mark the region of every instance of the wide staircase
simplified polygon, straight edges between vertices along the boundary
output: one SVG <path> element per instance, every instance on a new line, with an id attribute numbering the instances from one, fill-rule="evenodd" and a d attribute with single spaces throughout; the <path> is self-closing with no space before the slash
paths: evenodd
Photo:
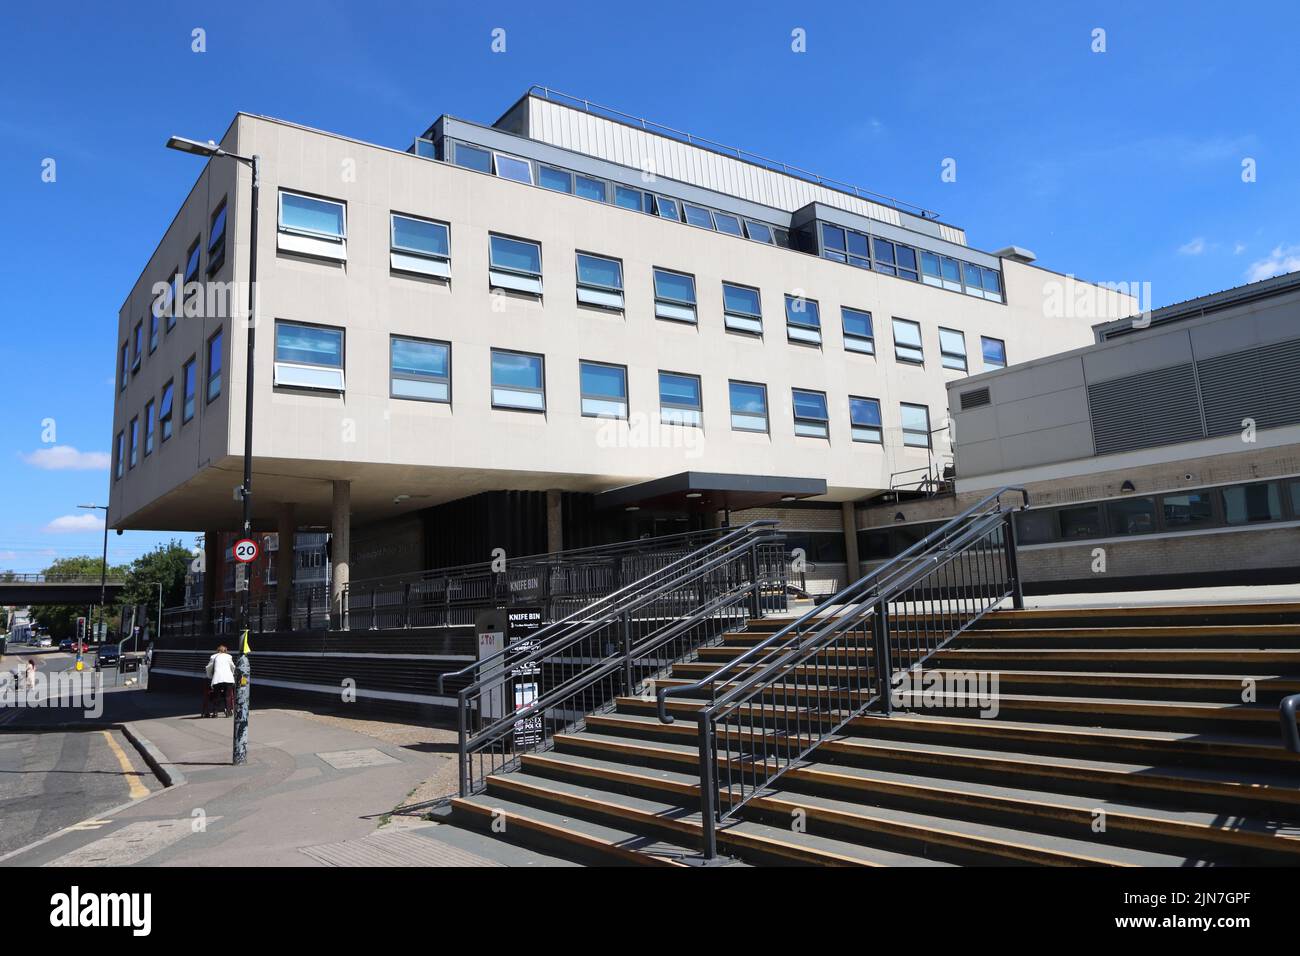
<path id="1" fill-rule="evenodd" d="M 539 746 L 511 747 L 511 760 L 464 784 L 451 809 L 452 821 L 583 862 L 679 866 L 711 862 L 739 865 L 959 865 L 1206 866 L 1300 863 L 1300 758 L 1282 747 L 1278 703 L 1300 689 L 1300 604 L 1020 609 L 1013 534 L 1002 503 L 994 498 L 806 615 L 751 613 L 642 679 L 631 679 L 603 705 L 568 721 Z"/>

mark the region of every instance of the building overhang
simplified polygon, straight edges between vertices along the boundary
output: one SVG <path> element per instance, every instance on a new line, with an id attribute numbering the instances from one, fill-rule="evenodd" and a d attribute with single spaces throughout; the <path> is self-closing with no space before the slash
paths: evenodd
<path id="1" fill-rule="evenodd" d="M 827 494 L 827 483 L 822 479 L 726 474 L 689 471 L 601 492 L 595 496 L 595 507 L 599 510 L 616 508 L 673 511 L 736 511 L 762 507 L 769 507 Z"/>

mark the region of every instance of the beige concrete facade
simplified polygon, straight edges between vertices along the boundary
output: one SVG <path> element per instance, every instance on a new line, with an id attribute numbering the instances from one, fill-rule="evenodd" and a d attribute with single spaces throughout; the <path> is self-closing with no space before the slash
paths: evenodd
<path id="1" fill-rule="evenodd" d="M 489 489 L 598 491 L 688 470 L 826 479 L 829 501 L 856 501 L 890 486 L 891 474 L 928 465 L 927 451 L 901 445 L 899 402 L 927 405 L 935 429 L 946 420 L 946 384 L 964 374 L 941 367 L 938 328 L 964 333 L 970 373 L 982 371 L 980 336 L 1002 339 L 1012 364 L 1086 344 L 1094 318 L 1050 317 L 1044 291 L 1063 277 L 1011 259 L 1002 260 L 1006 305 L 982 300 L 470 170 L 274 120 L 240 114 L 221 143 L 226 149 L 262 157 L 254 436 L 255 522 L 273 531 L 281 504 L 293 504 L 299 527 L 329 523 L 334 481 L 351 481 L 351 520 L 370 523 Z M 174 379 L 177 385 L 175 434 L 112 484 L 109 521 L 114 528 L 200 529 L 237 527 L 243 428 L 245 326 L 228 308 L 219 315 L 181 318 L 115 396 L 114 438 Z M 249 171 L 228 159 L 211 160 L 121 308 L 114 349 L 130 339 L 136 321 L 147 320 L 154 285 L 176 272 L 196 236 L 206 250 L 209 217 L 223 196 L 229 201 L 225 263 L 210 279 L 234 283 L 234 313 L 242 317 L 247 269 Z M 343 328 L 346 388 L 342 393 L 310 392 L 272 386 L 277 319 Z M 277 251 L 277 196 L 281 188 L 346 202 L 346 263 Z M 393 333 L 451 342 L 451 404 L 390 398 L 390 337 Z M 390 213 L 437 219 L 450 227 L 451 277 L 447 282 L 397 273 L 390 268 Z M 490 400 L 490 350 L 495 347 L 544 355 L 547 411 L 543 414 L 493 409 Z M 492 232 L 541 243 L 545 293 L 538 299 L 490 292 L 487 255 Z M 580 416 L 578 360 L 626 365 L 630 419 L 613 422 Z M 587 252 L 622 260 L 626 307 L 622 313 L 593 309 L 576 302 L 575 252 Z M 658 371 L 699 374 L 703 393 L 703 429 L 659 426 Z M 656 266 L 695 276 L 698 321 L 694 326 L 655 319 L 652 271 Z M 722 282 L 755 286 L 762 293 L 763 337 L 727 333 L 722 323 Z M 769 433 L 733 432 L 729 418 L 728 380 L 764 383 L 768 391 Z M 791 388 L 825 391 L 830 415 L 830 441 L 794 436 Z M 801 295 L 819 301 L 823 341 L 820 349 L 787 341 L 784 295 Z M 879 399 L 885 428 L 883 445 L 851 441 L 848 396 Z M 873 313 L 876 356 L 847 352 L 841 335 L 841 305 Z M 895 361 L 890 319 L 896 316 L 920 323 L 926 357 L 923 368 Z M 217 328 L 223 329 L 223 392 L 211 404 L 204 401 L 204 345 Z M 199 367 L 196 419 L 182 425 L 181 368 L 192 354 Z M 1114 316 L 1133 311 L 1130 297 L 1099 289 Z M 940 433 L 934 457 L 949 455 Z M 827 519 L 840 528 L 838 508 Z"/>

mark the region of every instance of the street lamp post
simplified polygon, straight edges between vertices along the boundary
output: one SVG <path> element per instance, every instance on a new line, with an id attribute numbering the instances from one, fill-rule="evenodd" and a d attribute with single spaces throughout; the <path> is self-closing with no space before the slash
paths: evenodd
<path id="1" fill-rule="evenodd" d="M 103 545 L 101 563 L 101 584 L 99 608 L 99 619 L 98 624 L 103 624 L 105 615 L 107 554 L 108 526 L 107 521 L 108 505 L 82 504 L 77 508 L 91 510 L 102 510 L 104 514 L 104 524 Z M 80 665 L 82 659 L 82 641 L 78 637 L 76 660 Z M 98 637 L 98 625 L 95 632 Z"/>
<path id="2" fill-rule="evenodd" d="M 256 300 L 258 219 L 260 178 L 260 159 L 259 155 L 244 156 L 224 151 L 212 141 L 205 143 L 172 135 L 166 143 L 168 148 L 209 158 L 227 157 L 250 166 L 252 180 L 250 222 L 250 253 L 246 352 L 243 477 L 240 493 L 243 515 L 243 537 L 251 537 L 252 483 L 252 420 L 254 397 L 255 304 Z M 249 592 L 247 577 L 240 601 L 240 625 L 241 643 L 237 665 L 238 676 L 236 710 L 234 721 L 232 763 L 244 764 L 247 757 L 250 683 L 251 673 L 248 636 L 250 621 Z"/>

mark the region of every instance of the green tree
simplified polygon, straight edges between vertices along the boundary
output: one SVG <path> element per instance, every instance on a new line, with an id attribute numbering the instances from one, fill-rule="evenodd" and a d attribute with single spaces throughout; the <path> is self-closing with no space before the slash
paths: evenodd
<path id="1" fill-rule="evenodd" d="M 48 629 L 53 638 L 76 637 L 76 619 L 88 613 L 85 605 L 33 605 L 32 618 L 35 623 Z M 46 575 L 52 577 L 77 577 L 98 580 L 103 565 L 100 557 L 77 556 L 57 560 L 43 570 Z M 126 567 L 109 565 L 108 578 L 121 577 L 126 571 Z"/>
<path id="2" fill-rule="evenodd" d="M 158 584 L 162 583 L 162 603 L 164 608 L 183 604 L 185 595 L 185 577 L 193 557 L 192 552 L 178 541 L 174 539 L 166 545 L 161 545 L 134 560 L 126 572 L 126 580 L 121 597 L 121 606 L 126 607 L 138 604 L 147 605 L 149 621 L 154 622 L 159 597 Z"/>

